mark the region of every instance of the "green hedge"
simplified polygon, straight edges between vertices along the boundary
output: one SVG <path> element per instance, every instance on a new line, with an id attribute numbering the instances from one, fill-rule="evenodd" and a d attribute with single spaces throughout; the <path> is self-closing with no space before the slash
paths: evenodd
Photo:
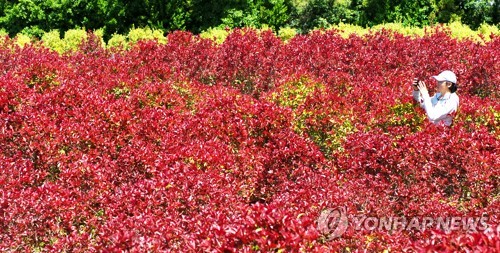
<path id="1" fill-rule="evenodd" d="M 363 27 L 371 27 L 386 23 L 400 23 L 407 27 L 421 27 L 438 23 L 447 23 L 459 21 L 477 31 L 483 23 L 499 27 L 499 1 L 483 0 L 466 0 L 462 1 L 450 0 L 152 0 L 146 1 L 136 0 L 17 0 L 15 1 L 0 1 L 0 27 L 13 37 L 19 33 L 41 38 L 44 33 L 54 30 L 66 31 L 72 29 L 94 30 L 102 28 L 103 38 L 107 41 L 115 34 L 125 34 L 137 27 L 146 27 L 164 32 L 176 30 L 187 30 L 197 34 L 214 27 L 219 28 L 251 27 L 260 28 L 269 27 L 276 31 L 285 28 L 291 28 L 300 33 L 306 33 L 316 28 L 325 28 L 342 23 L 347 23 Z"/>

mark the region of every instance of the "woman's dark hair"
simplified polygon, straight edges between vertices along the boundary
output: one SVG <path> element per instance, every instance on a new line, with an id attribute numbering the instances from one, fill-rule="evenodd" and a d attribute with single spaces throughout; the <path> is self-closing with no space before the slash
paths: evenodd
<path id="1" fill-rule="evenodd" d="M 457 90 L 457 84 L 456 83 L 452 83 L 452 86 L 448 89 L 450 89 L 451 93 L 455 93 Z"/>

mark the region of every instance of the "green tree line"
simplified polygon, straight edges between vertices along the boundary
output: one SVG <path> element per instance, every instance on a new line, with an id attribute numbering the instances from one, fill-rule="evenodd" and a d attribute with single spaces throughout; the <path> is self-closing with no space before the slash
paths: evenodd
<path id="1" fill-rule="evenodd" d="M 103 29 L 105 38 L 117 33 L 125 33 L 134 27 L 146 27 L 162 30 L 166 32 L 174 30 L 187 30 L 198 33 L 213 27 L 226 27 L 230 28 L 248 26 L 259 28 L 266 26 L 276 30 L 283 27 L 290 27 L 304 33 L 314 28 L 325 27 L 342 22 L 367 27 L 383 23 L 396 22 L 411 26 L 423 26 L 438 23 L 446 23 L 458 20 L 474 29 L 485 23 L 499 26 L 499 1 L 493 0 L 0 0 L 0 28 L 12 36 L 20 32 L 38 37 L 45 32 L 55 29 L 63 31 L 76 28 L 83 28 L 91 30 Z"/>

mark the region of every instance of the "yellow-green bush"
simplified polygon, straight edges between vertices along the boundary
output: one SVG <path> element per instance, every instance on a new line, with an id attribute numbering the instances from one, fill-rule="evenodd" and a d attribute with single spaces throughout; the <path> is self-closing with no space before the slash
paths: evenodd
<path id="1" fill-rule="evenodd" d="M 88 39 L 87 31 L 83 29 L 72 29 L 65 32 L 64 38 L 61 38 L 58 30 L 53 30 L 44 34 L 41 40 L 45 46 L 60 53 L 77 50 L 82 43 Z M 109 40 L 107 44 L 108 48 L 119 46 L 125 48 L 129 48 L 129 43 L 135 43 L 140 40 L 156 40 L 160 43 L 166 43 L 166 38 L 161 30 L 155 30 L 139 28 L 135 28 L 130 31 L 127 36 L 119 34 L 114 34 Z M 101 40 L 102 46 L 106 45 L 103 39 L 103 30 L 99 29 L 92 32 Z"/>
<path id="2" fill-rule="evenodd" d="M 211 28 L 205 31 L 204 31 L 198 35 L 202 38 L 215 40 L 214 41 L 219 44 L 223 42 L 229 34 L 230 31 L 228 29 L 218 28 Z"/>
<path id="3" fill-rule="evenodd" d="M 41 40 L 44 46 L 45 46 L 60 53 L 64 52 L 65 49 L 64 42 L 61 40 L 59 31 L 57 30 L 53 30 L 43 34 Z"/>
<path id="4" fill-rule="evenodd" d="M 166 42 L 166 37 L 164 36 L 162 31 L 158 30 L 154 30 L 147 28 L 134 28 L 129 31 L 127 38 L 129 43 L 135 43 L 140 40 L 153 40 L 157 39 L 158 43 L 165 44 Z"/>
<path id="5" fill-rule="evenodd" d="M 283 41 L 287 41 L 292 38 L 297 34 L 297 30 L 293 28 L 287 27 L 282 27 L 284 28 L 280 28 L 278 32 L 278 37 L 280 37 Z"/>
<path id="6" fill-rule="evenodd" d="M 32 42 L 31 38 L 27 35 L 23 34 L 18 34 L 15 38 L 15 42 L 18 46 L 23 47 L 27 44 Z"/>
<path id="7" fill-rule="evenodd" d="M 159 30 L 154 30 L 147 28 L 132 28 L 127 35 L 117 34 L 113 34 L 111 38 L 107 41 L 107 48 L 120 47 L 127 49 L 130 47 L 130 44 L 134 44 L 141 40 L 155 40 L 161 44 L 166 44 L 167 39 L 164 35 L 163 31 Z"/>
<path id="8" fill-rule="evenodd" d="M 333 29 L 338 30 L 342 37 L 347 38 L 352 34 L 356 34 L 357 35 L 362 36 L 369 33 L 369 30 L 360 26 L 342 23 L 339 23 L 339 24 L 329 27 L 329 29 Z"/>
<path id="9" fill-rule="evenodd" d="M 119 47 L 124 48 L 128 48 L 128 46 L 127 37 L 123 35 L 119 34 L 113 34 L 111 38 L 108 41 L 107 46 L 108 48 Z"/>
<path id="10" fill-rule="evenodd" d="M 484 23 L 478 28 L 478 32 L 486 37 L 488 37 L 493 34 L 496 35 L 500 35 L 500 31 L 497 26 L 491 25 L 489 25 L 485 23 Z M 486 38 L 487 40 L 490 38 Z"/>
<path id="11" fill-rule="evenodd" d="M 364 28 L 360 26 L 348 24 L 341 23 L 328 28 L 338 30 L 341 35 L 346 38 L 353 34 L 360 36 L 363 36 L 372 32 L 377 32 L 382 30 L 386 30 L 396 32 L 406 36 L 423 36 L 425 33 L 425 28 L 412 27 L 404 26 L 400 23 L 389 23 L 377 25 L 370 28 Z"/>
<path id="12" fill-rule="evenodd" d="M 388 30 L 402 34 L 406 36 L 421 36 L 425 35 L 425 29 L 423 28 L 415 27 L 403 26 L 403 24 L 399 23 L 386 23 L 386 24 L 374 26 L 372 29 L 374 31 L 379 31 L 383 29 Z"/>
<path id="13" fill-rule="evenodd" d="M 474 31 L 469 27 L 457 21 L 458 22 L 453 22 L 449 24 L 445 24 L 444 26 L 445 28 L 449 28 L 451 33 L 451 37 L 456 38 L 461 40 L 466 38 L 476 40 L 480 40 L 480 37 L 478 36 L 478 32 Z"/>
<path id="14" fill-rule="evenodd" d="M 213 40 L 214 41 L 219 44 L 223 43 L 227 37 L 233 30 L 231 29 L 227 29 L 219 27 L 213 27 L 215 28 L 210 28 L 206 30 L 199 34 L 200 38 L 209 39 Z M 283 27 L 277 32 L 277 36 L 281 38 L 284 42 L 292 38 L 297 34 L 297 30 L 293 28 L 287 27 Z M 265 25 L 264 25 L 260 28 L 256 30 L 260 33 L 265 31 L 272 30 L 269 26 Z"/>
<path id="15" fill-rule="evenodd" d="M 427 34 L 431 34 L 436 31 L 444 31 L 448 33 L 450 37 L 455 38 L 460 40 L 465 39 L 469 39 L 477 41 L 482 41 L 481 35 L 483 36 L 485 41 L 490 41 L 490 34 L 500 35 L 498 27 L 486 24 L 482 24 L 477 31 L 472 30 L 470 27 L 457 21 L 448 24 L 429 26 L 421 28 L 405 26 L 400 23 L 388 23 L 374 26 L 370 28 L 363 28 L 359 26 L 341 23 L 328 28 L 338 30 L 343 37 L 348 37 L 352 34 L 355 34 L 359 36 L 363 36 L 371 32 L 381 31 L 383 29 L 399 33 L 406 36 L 412 36 L 421 37 Z"/>
<path id="16" fill-rule="evenodd" d="M 472 30 L 470 27 L 457 21 L 458 22 L 453 22 L 449 24 L 444 25 L 445 28 L 449 28 L 451 33 L 450 36 L 459 40 L 464 39 L 471 39 L 477 41 L 482 41 L 480 34 L 484 36 L 484 41 L 489 41 L 490 39 L 489 37 L 491 34 L 500 35 L 499 29 L 495 26 L 491 26 L 487 24 L 482 24 L 477 31 Z"/>
<path id="17" fill-rule="evenodd" d="M 104 40 L 104 29 L 100 28 L 102 29 L 98 29 L 91 32 L 99 39 L 102 46 L 105 47 L 106 45 L 105 41 Z"/>
<path id="18" fill-rule="evenodd" d="M 72 29 L 65 32 L 63 41 L 64 51 L 72 51 L 77 50 L 80 45 L 87 40 L 87 33 L 85 30 L 81 29 Z"/>
<path id="19" fill-rule="evenodd" d="M 53 30 L 49 32 L 44 33 L 41 39 L 43 43 L 43 45 L 59 53 L 64 53 L 70 51 L 74 51 L 78 49 L 81 44 L 87 40 L 87 32 L 83 29 L 69 29 L 64 34 L 64 38 L 60 38 L 60 32 L 57 30 Z"/>
<path id="20" fill-rule="evenodd" d="M 140 28 L 135 28 L 130 30 L 127 37 L 129 41 L 134 43 L 140 40 L 154 40 L 154 37 L 152 32 L 153 31 Z"/>

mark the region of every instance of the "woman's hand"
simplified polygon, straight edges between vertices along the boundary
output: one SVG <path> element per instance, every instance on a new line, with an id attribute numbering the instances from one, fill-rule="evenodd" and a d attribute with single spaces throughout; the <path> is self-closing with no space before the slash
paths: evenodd
<path id="1" fill-rule="evenodd" d="M 429 95 L 426 85 L 423 81 L 419 81 L 417 85 L 417 87 L 420 92 L 422 97 L 424 98 L 428 98 L 429 96 Z"/>

